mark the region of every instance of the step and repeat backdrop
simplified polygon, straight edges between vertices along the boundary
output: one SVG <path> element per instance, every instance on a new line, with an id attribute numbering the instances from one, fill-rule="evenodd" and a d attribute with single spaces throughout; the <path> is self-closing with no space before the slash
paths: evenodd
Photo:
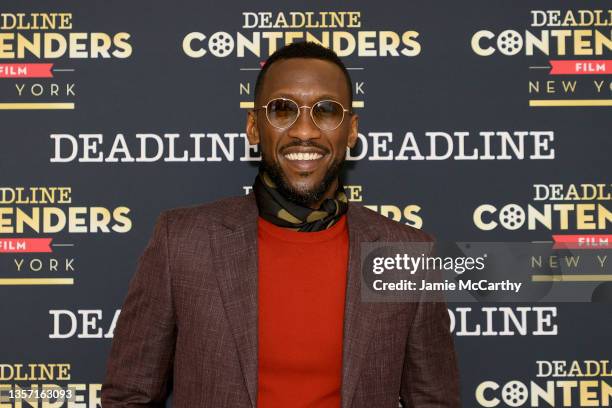
<path id="1" fill-rule="evenodd" d="M 244 134 L 247 111 L 253 104 L 254 83 L 262 62 L 280 46 L 294 41 L 316 41 L 335 50 L 345 62 L 353 79 L 354 107 L 360 118 L 359 144 L 348 153 L 343 182 L 351 199 L 399 222 L 427 230 L 445 241 L 591 242 L 604 247 L 611 236 L 612 11 L 607 1 L 452 1 L 256 2 L 156 1 L 136 2 L 98 0 L 83 2 L 2 1 L 0 9 L 0 407 L 38 406 L 9 396 L 19 389 L 72 386 L 78 395 L 76 401 L 47 406 L 97 407 L 113 332 L 128 285 L 160 211 L 248 193 L 260 160 L 257 148 L 249 145 Z M 483 303 L 448 304 L 459 360 L 464 407 L 608 407 L 612 402 L 612 282 L 594 266 L 589 279 L 598 285 L 582 302 L 489 304 Z M 559 282 L 580 291 L 584 281 Z M 552 269 L 567 260 L 548 260 Z"/>

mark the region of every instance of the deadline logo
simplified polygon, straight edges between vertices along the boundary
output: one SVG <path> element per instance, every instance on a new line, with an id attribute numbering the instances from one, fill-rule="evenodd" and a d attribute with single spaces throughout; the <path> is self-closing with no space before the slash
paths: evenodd
<path id="1" fill-rule="evenodd" d="M 70 362 L 57 362 L 54 358 L 53 362 L 37 360 L 25 363 L 0 363 L 0 391 L 2 391 L 4 403 L 2 405 L 8 407 L 22 407 L 26 406 L 49 407 L 73 407 L 79 405 L 93 407 L 101 406 L 100 390 L 103 384 L 79 382 L 72 370 L 73 366 Z"/>
<path id="2" fill-rule="evenodd" d="M 610 270 L 609 253 L 612 246 L 612 234 L 608 233 L 612 219 L 612 212 L 607 205 L 612 199 L 612 185 L 605 183 L 585 183 L 583 184 L 533 184 L 533 203 L 519 203 L 513 202 L 495 205 L 487 203 L 478 206 L 473 213 L 474 226 L 483 231 L 507 230 L 512 231 L 552 231 L 552 236 L 546 240 L 531 241 L 533 245 L 551 245 L 556 254 L 533 262 L 530 269 L 535 273 L 530 277 L 531 281 L 546 284 L 556 281 L 561 289 L 570 285 L 576 285 L 585 293 L 591 293 L 591 302 L 608 302 L 612 300 L 612 274 Z M 583 265 L 590 265 L 583 269 Z"/>
<path id="3" fill-rule="evenodd" d="M 73 13 L 60 12 L 40 13 L 15 13 L 1 12 L 0 17 L 0 88 L 7 101 L 0 102 L 0 110 L 74 110 L 77 94 L 75 81 L 70 79 L 75 71 L 75 61 L 102 58 L 129 58 L 132 53 L 132 46 L 128 41 L 131 35 L 125 31 L 112 34 L 101 32 L 81 32 L 73 31 Z M 49 61 L 60 61 L 57 65 Z"/>
<path id="4" fill-rule="evenodd" d="M 205 33 L 200 31 L 190 32 L 184 36 L 181 46 L 186 56 L 195 59 L 208 59 L 232 57 L 242 60 L 257 58 L 257 63 L 246 63 L 240 68 L 241 76 L 239 87 L 239 98 L 244 99 L 240 103 L 240 108 L 245 109 L 253 108 L 254 78 L 252 73 L 260 70 L 266 58 L 282 46 L 298 41 L 312 41 L 334 50 L 341 57 L 414 57 L 420 54 L 421 46 L 417 39 L 420 33 L 411 29 L 401 32 L 382 29 L 363 29 L 362 11 L 316 11 L 266 12 L 242 12 L 241 31 Z M 364 108 L 365 83 L 361 78 L 364 67 L 348 66 L 354 81 L 354 95 L 353 108 Z"/>
<path id="5" fill-rule="evenodd" d="M 0 255 L 5 254 L 10 258 L 0 257 L 2 273 L 9 272 L 10 276 L 0 275 L 0 286 L 61 285 L 73 285 L 78 270 L 75 256 L 64 255 L 65 251 L 71 251 L 75 248 L 74 235 L 126 233 L 132 229 L 132 221 L 129 215 L 130 208 L 123 206 L 109 208 L 102 206 L 85 206 L 73 203 L 72 187 L 56 186 L 32 187 L 0 187 Z"/>
<path id="6" fill-rule="evenodd" d="M 501 381 L 487 380 L 482 382 L 476 387 L 474 396 L 479 406 L 488 408 L 497 407 L 521 407 L 525 406 L 534 407 L 609 407 L 612 400 L 612 385 L 607 381 L 612 374 L 612 367 L 609 360 L 577 360 L 569 361 L 557 360 L 547 361 L 536 361 L 536 374 L 534 379 Z"/>
<path id="7" fill-rule="evenodd" d="M 612 10 L 582 10 L 530 10 L 530 29 L 503 29 L 494 32 L 486 29 L 475 32 L 471 38 L 471 47 L 474 53 L 483 57 L 503 58 L 515 56 L 530 56 L 529 71 L 530 78 L 527 85 L 530 107 L 593 107 L 612 106 L 612 82 L 609 75 L 612 74 L 612 60 L 608 59 L 612 48 Z"/>
<path id="8" fill-rule="evenodd" d="M 567 185 L 559 184 L 533 184 L 533 204 L 508 203 L 501 205 L 483 204 L 478 206 L 473 213 L 473 221 L 476 227 L 483 231 L 492 231 L 498 229 L 503 229 L 512 231 L 521 229 L 530 231 L 547 230 L 556 230 L 566 233 L 572 231 L 591 234 L 608 231 L 612 220 L 612 213 L 605 204 L 612 200 L 612 185 L 604 183 L 585 184 L 578 185 L 572 184 Z M 599 245 L 607 245 L 608 240 L 607 236 L 600 236 L 583 235 L 579 236 L 570 236 L 576 243 Z M 565 237 L 559 234 L 554 237 Z"/>

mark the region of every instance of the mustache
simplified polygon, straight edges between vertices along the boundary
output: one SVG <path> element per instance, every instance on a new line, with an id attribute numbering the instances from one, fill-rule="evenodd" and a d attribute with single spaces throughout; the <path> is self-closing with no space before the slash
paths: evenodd
<path id="1" fill-rule="evenodd" d="M 287 149 L 287 148 L 294 147 L 314 147 L 326 153 L 330 153 L 329 149 L 326 147 L 320 144 L 313 141 L 294 141 L 280 147 L 280 151 L 281 153 Z"/>

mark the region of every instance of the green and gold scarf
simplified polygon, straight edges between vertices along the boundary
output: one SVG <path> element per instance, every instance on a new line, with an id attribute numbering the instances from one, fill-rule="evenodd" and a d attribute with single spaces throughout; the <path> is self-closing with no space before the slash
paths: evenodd
<path id="1" fill-rule="evenodd" d="M 323 201 L 319 209 L 314 209 L 303 206 L 287 199 L 280 193 L 273 182 L 265 171 L 260 171 L 255 180 L 253 188 L 260 216 L 266 220 L 276 225 L 293 229 L 303 232 L 311 232 L 324 230 L 335 224 L 348 209 L 348 202 L 346 194 L 340 182 L 334 198 L 328 198 Z"/>

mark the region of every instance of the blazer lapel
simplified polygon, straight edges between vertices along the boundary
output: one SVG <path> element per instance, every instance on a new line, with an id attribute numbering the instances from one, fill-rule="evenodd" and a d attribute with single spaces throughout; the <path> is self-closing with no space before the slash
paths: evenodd
<path id="1" fill-rule="evenodd" d="M 348 264 L 343 333 L 342 380 L 341 392 L 342 408 L 349 408 L 351 403 L 359 377 L 360 369 L 375 326 L 376 316 L 373 304 L 361 302 L 361 243 L 377 241 L 379 237 L 378 232 L 372 228 L 364 213 L 368 209 L 349 203 L 349 208 L 347 214 L 347 224 L 349 231 L 349 260 Z"/>
<path id="2" fill-rule="evenodd" d="M 258 373 L 258 255 L 257 234 L 257 207 L 252 193 L 238 200 L 236 206 L 225 207 L 221 222 L 215 226 L 210 238 L 213 261 L 216 276 L 227 318 L 237 347 L 239 360 L 252 406 L 256 406 L 257 399 Z"/>

